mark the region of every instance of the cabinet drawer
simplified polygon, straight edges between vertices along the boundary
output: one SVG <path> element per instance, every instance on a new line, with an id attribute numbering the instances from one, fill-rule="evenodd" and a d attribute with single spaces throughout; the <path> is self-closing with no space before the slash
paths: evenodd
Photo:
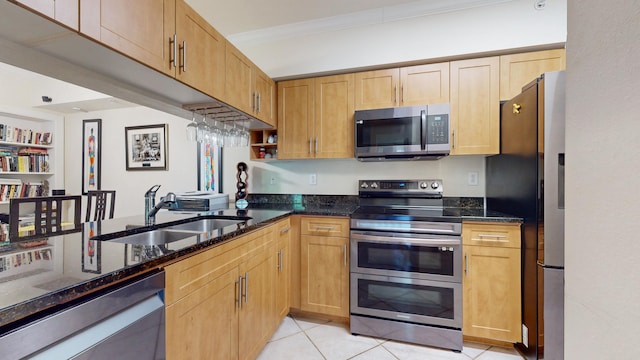
<path id="1" fill-rule="evenodd" d="M 468 222 L 463 222 L 462 231 L 463 245 L 469 245 L 490 246 L 516 248 L 520 248 L 521 246 L 520 224 L 504 224 L 490 223 Z"/>
<path id="2" fill-rule="evenodd" d="M 342 237 L 349 237 L 349 218 L 325 217 L 302 217 L 301 222 L 301 234 L 306 235 L 318 235 Z"/>

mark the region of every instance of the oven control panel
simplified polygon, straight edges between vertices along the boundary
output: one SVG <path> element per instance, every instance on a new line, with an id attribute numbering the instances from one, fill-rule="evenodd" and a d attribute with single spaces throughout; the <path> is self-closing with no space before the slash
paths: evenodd
<path id="1" fill-rule="evenodd" d="M 409 193 L 407 194 L 416 193 L 438 195 L 443 195 L 443 187 L 442 180 L 438 179 L 421 179 L 419 180 L 359 180 L 359 193 L 396 193 L 398 194 Z"/>

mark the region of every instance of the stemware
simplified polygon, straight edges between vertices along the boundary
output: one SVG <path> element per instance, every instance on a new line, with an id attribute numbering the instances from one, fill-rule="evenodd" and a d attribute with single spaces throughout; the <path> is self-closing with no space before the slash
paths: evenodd
<path id="1" fill-rule="evenodd" d="M 197 136 L 196 141 L 200 142 L 201 143 L 206 141 L 206 137 L 207 137 L 210 130 L 209 126 L 208 125 L 205 120 L 206 116 L 207 115 L 203 115 L 202 121 L 197 125 Z"/>
<path id="2" fill-rule="evenodd" d="M 197 125 L 195 117 L 195 112 L 196 111 L 192 112 L 192 122 L 189 123 L 186 128 L 186 133 L 187 141 L 196 141 L 197 137 Z"/>

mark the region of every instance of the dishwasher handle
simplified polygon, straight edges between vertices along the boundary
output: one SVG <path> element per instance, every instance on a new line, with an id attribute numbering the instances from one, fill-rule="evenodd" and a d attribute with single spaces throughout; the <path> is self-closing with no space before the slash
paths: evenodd
<path id="1" fill-rule="evenodd" d="M 0 347 L 3 351 L 3 357 L 12 358 L 22 358 L 77 332 L 101 321 L 136 304 L 144 301 L 157 294 L 164 304 L 163 292 L 165 285 L 165 273 L 161 271 L 102 294 L 81 304 L 65 309 L 43 319 L 34 321 L 19 329 L 0 338 Z"/>

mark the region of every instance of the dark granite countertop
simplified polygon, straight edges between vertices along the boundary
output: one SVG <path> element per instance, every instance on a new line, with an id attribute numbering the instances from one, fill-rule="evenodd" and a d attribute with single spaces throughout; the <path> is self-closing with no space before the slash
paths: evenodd
<path id="1" fill-rule="evenodd" d="M 7 262 L 12 268 L 0 273 L 0 335 L 36 316 L 95 292 L 136 276 L 160 269 L 165 265 L 180 258 L 233 239 L 237 236 L 282 219 L 291 214 L 327 216 L 348 216 L 358 208 L 356 196 L 305 196 L 302 200 L 279 196 L 275 202 L 273 198 L 254 198 L 247 209 L 239 210 L 232 205 L 229 209 L 202 213 L 169 211 L 162 211 L 157 214 L 155 226 L 145 226 L 143 216 L 126 217 L 82 224 L 82 231 L 48 238 L 48 245 L 30 249 L 20 249 L 7 253 L 0 253 L 0 268 L 3 258 L 13 257 L 12 262 Z M 247 221 L 207 233 L 195 234 L 188 238 L 167 244 L 166 249 L 150 246 L 137 246 L 114 242 L 88 239 L 97 238 L 107 240 L 153 229 L 187 222 L 208 216 L 251 217 Z M 500 222 L 521 222 L 519 218 L 486 210 L 480 207 L 470 207 L 468 203 L 450 202 L 446 208 L 446 216 L 466 220 Z M 26 273 L 14 269 L 27 265 L 31 267 Z M 90 248 L 94 248 L 94 257 L 87 256 Z"/>

